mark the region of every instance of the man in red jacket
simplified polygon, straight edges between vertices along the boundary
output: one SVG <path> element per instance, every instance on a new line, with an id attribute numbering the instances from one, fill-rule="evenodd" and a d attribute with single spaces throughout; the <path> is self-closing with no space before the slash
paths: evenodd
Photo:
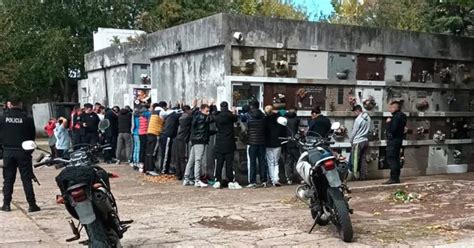
<path id="1" fill-rule="evenodd" d="M 56 158 L 57 156 L 57 151 L 55 146 L 56 142 L 56 139 L 54 134 L 54 130 L 56 126 L 56 119 L 52 117 L 44 127 L 44 129 L 49 137 L 48 144 L 51 150 L 51 154 L 52 158 Z"/>

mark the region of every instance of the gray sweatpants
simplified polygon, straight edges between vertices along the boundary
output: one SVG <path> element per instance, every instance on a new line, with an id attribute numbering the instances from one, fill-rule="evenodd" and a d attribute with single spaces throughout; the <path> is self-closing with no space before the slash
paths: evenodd
<path id="1" fill-rule="evenodd" d="M 118 136 L 117 141 L 116 158 L 120 160 L 123 156 L 126 160 L 127 161 L 131 161 L 132 147 L 132 135 L 129 133 L 119 133 Z"/>
<path id="2" fill-rule="evenodd" d="M 191 148 L 187 165 L 186 166 L 185 174 L 184 178 L 187 179 L 193 178 L 189 176 L 191 176 L 192 169 L 194 169 L 194 176 L 195 180 L 200 180 L 201 176 L 201 171 L 205 161 L 206 151 L 207 145 L 201 144 L 196 144 L 191 147 Z"/>

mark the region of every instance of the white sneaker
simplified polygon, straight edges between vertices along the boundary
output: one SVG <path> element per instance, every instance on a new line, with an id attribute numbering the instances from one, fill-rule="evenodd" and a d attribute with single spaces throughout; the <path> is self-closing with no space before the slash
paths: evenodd
<path id="1" fill-rule="evenodd" d="M 245 187 L 247 188 L 256 188 L 257 186 L 257 185 L 253 183 L 254 184 L 250 184 Z"/>
<path id="2" fill-rule="evenodd" d="M 231 182 L 230 184 L 229 182 L 229 187 L 227 188 L 232 189 L 242 189 L 242 188 L 241 184 L 240 186 L 238 182 Z"/>
<path id="3" fill-rule="evenodd" d="M 193 186 L 194 184 L 194 182 L 188 179 L 184 179 L 183 182 L 183 186 Z"/>
<path id="4" fill-rule="evenodd" d="M 152 176 L 159 176 L 159 174 L 154 171 L 150 171 L 146 173 L 149 175 Z"/>
<path id="5" fill-rule="evenodd" d="M 208 187 L 208 185 L 199 180 L 195 182 L 194 186 L 197 187 L 202 187 L 200 188 Z"/>
<path id="6" fill-rule="evenodd" d="M 214 183 L 213 188 L 218 189 L 220 189 L 221 185 L 219 181 L 218 181 Z"/>

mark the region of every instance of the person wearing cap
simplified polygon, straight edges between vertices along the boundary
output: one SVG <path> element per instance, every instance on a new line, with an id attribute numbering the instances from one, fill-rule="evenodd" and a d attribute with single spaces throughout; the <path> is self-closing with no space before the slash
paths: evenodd
<path id="1" fill-rule="evenodd" d="M 215 151 L 214 149 L 216 160 L 217 160 L 215 173 L 216 183 L 214 184 L 214 188 L 218 188 L 225 187 L 225 184 L 222 179 L 222 170 L 225 163 L 225 169 L 226 173 L 227 183 L 234 183 L 233 167 L 234 155 L 236 148 L 234 130 L 234 123 L 236 123 L 238 119 L 235 108 L 232 108 L 232 112 L 229 109 L 228 103 L 224 101 L 220 105 L 220 110 L 215 116 L 215 122 L 217 130 L 216 138 Z"/>
<path id="2" fill-rule="evenodd" d="M 360 105 L 354 105 L 352 112 L 357 116 L 355 120 L 351 134 L 349 138 L 352 148 L 350 158 L 350 163 L 352 174 L 355 179 L 359 179 L 364 180 L 367 176 L 367 164 L 365 158 L 366 151 L 368 146 L 368 140 L 369 132 L 371 128 L 371 119 L 368 113 L 364 111 Z"/>
<path id="3" fill-rule="evenodd" d="M 400 183 L 400 175 L 401 171 L 400 154 L 405 133 L 405 128 L 407 120 L 407 116 L 402 112 L 400 110 L 400 101 L 392 101 L 389 106 L 389 110 L 392 114 L 392 116 L 386 120 L 387 125 L 386 126 L 387 143 L 386 152 L 386 161 L 390 169 L 390 179 L 383 184 L 395 184 Z"/>

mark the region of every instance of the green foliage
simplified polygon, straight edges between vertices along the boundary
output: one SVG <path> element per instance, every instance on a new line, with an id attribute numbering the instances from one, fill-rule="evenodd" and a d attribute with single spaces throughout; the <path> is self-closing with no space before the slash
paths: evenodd
<path id="1" fill-rule="evenodd" d="M 278 0 L 202 0 L 198 1 L 194 0 L 162 0 L 155 2 L 157 3 L 148 10 L 143 12 L 138 18 L 139 27 L 148 32 L 152 32 L 191 21 L 222 12 L 259 16 L 263 16 L 288 19 L 304 20 L 308 19 L 308 13 L 304 8 L 297 6 L 290 1 Z"/>
<path id="2" fill-rule="evenodd" d="M 68 101 L 72 99 L 76 88 L 77 78 L 71 76 L 71 71 L 84 72 L 84 54 L 93 50 L 93 33 L 99 27 L 134 29 L 140 29 L 151 32 L 187 22 L 221 12 L 266 16 L 295 19 L 308 19 L 308 14 L 304 9 L 294 5 L 288 0 L 149 0 L 98 1 L 80 0 L 69 1 L 47 0 L 32 0 L 28 1 L 6 0 L 0 0 L 0 100 L 16 94 L 29 102 L 44 100 Z M 138 37 L 128 41 L 139 44 L 144 43 L 144 37 Z M 119 44 L 118 39 L 113 39 L 113 44 Z"/>
<path id="3" fill-rule="evenodd" d="M 92 34 L 99 27 L 126 28 L 134 28 L 136 17 L 148 1 L 61 1 L 53 0 L 21 1 L 7 0 L 0 2 L 0 50 L 2 54 L 0 61 L 0 99 L 12 95 L 17 95 L 30 101 L 47 100 L 70 100 L 75 92 L 77 79 L 69 77 L 70 71 L 83 71 L 84 54 L 92 50 Z"/>
<path id="4" fill-rule="evenodd" d="M 472 0 L 383 0 L 362 1 L 356 0 L 333 0 L 332 3 L 336 12 L 330 21 L 334 23 L 357 25 L 387 28 L 391 28 L 404 30 L 443 33 L 458 35 L 473 36 L 474 32 L 473 26 L 474 22 L 474 1 Z"/>

